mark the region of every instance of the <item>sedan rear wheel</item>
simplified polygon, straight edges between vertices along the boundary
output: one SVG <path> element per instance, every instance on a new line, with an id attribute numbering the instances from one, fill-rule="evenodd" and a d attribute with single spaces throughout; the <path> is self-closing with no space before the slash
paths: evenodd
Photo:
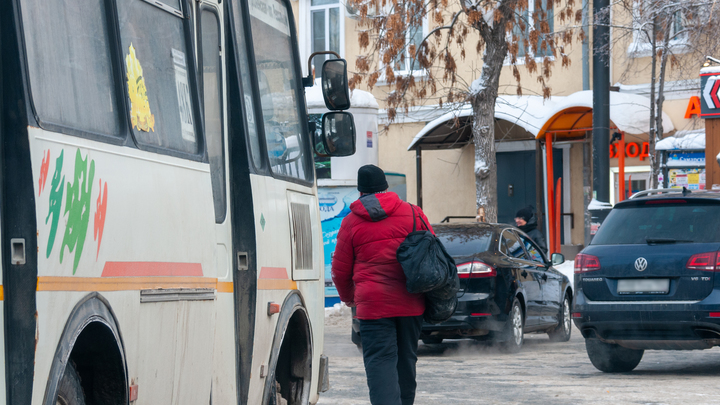
<path id="1" fill-rule="evenodd" d="M 622 372 L 628 372 L 636 368 L 643 356 L 644 350 L 638 350 L 630 349 L 614 344 L 605 343 L 597 339 L 585 339 L 587 353 L 592 363 L 598 370 L 609 373 Z"/>
<path id="2" fill-rule="evenodd" d="M 515 298 L 505 326 L 500 336 L 500 350 L 506 353 L 516 353 L 520 351 L 524 340 L 524 333 L 523 328 L 524 322 L 522 309 L 517 298 Z"/>
<path id="3" fill-rule="evenodd" d="M 565 342 L 570 340 L 572 330 L 570 310 L 570 300 L 567 294 L 564 298 L 558 317 L 558 326 L 548 333 L 551 341 L 556 342 Z"/>

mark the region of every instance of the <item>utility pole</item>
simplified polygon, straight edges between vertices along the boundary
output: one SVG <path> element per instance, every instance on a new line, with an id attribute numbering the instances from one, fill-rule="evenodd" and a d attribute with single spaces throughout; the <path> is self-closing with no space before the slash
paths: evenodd
<path id="1" fill-rule="evenodd" d="M 609 171 L 610 99 L 609 86 L 610 82 L 609 71 L 609 52 L 603 52 L 603 46 L 609 46 L 609 0 L 594 0 L 593 5 L 593 118 L 593 191 L 597 200 L 601 202 L 610 202 Z"/>

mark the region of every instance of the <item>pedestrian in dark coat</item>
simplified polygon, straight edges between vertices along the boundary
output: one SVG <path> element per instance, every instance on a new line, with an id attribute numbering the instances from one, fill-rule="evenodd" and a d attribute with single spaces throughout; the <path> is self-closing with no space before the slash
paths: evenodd
<path id="1" fill-rule="evenodd" d="M 422 211 L 416 206 L 414 219 L 410 204 L 402 201 L 394 192 L 387 192 L 388 186 L 384 172 L 374 165 L 365 165 L 358 170 L 358 189 L 362 196 L 349 207 L 351 211 L 342 222 L 332 263 L 332 277 L 341 300 L 349 305 L 357 307 L 356 314 L 360 324 L 360 334 L 371 404 L 376 405 L 412 405 L 415 398 L 417 350 L 425 307 L 423 294 L 412 294 L 407 291 L 405 275 L 396 257 L 398 247 L 412 230 L 415 220 L 419 229 L 425 229 L 418 216 L 429 222 Z"/>
<path id="2" fill-rule="evenodd" d="M 517 212 L 515 220 L 517 227 L 524 232 L 545 252 L 547 252 L 547 246 L 544 238 L 542 234 L 538 229 L 537 219 L 533 212 L 532 207 L 526 207 Z"/>

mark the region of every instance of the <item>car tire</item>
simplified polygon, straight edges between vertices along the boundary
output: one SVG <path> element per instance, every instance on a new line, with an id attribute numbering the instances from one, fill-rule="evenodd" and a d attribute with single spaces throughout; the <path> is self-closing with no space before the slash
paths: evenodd
<path id="1" fill-rule="evenodd" d="M 524 341 L 524 333 L 523 329 L 524 325 L 524 320 L 522 308 L 517 298 L 515 298 L 506 323 L 503 330 L 499 335 L 499 350 L 505 353 L 516 353 L 520 351 Z"/>
<path id="2" fill-rule="evenodd" d="M 79 376 L 72 361 L 69 359 L 62 377 L 58 385 L 56 404 L 59 405 L 85 405 L 86 403 Z"/>
<path id="3" fill-rule="evenodd" d="M 432 336 L 429 337 L 424 337 L 421 339 L 424 344 L 440 344 L 444 341 L 442 337 Z"/>
<path id="4" fill-rule="evenodd" d="M 604 343 L 598 339 L 585 339 L 586 349 L 591 362 L 598 370 L 609 373 L 626 372 L 632 371 L 639 364 L 645 351 L 641 350 L 630 349 L 614 344 Z"/>
<path id="5" fill-rule="evenodd" d="M 550 340 L 554 342 L 566 342 L 570 340 L 572 331 L 572 323 L 570 311 L 570 298 L 565 294 L 558 318 L 559 322 L 558 326 L 549 332 L 548 333 Z"/>

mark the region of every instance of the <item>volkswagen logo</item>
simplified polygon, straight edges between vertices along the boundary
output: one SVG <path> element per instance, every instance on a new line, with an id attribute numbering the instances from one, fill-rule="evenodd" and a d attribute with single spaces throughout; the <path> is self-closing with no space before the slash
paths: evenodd
<path id="1" fill-rule="evenodd" d="M 641 272 L 647 269 L 647 260 L 644 258 L 643 257 L 639 257 L 635 262 L 635 266 L 636 270 Z"/>

